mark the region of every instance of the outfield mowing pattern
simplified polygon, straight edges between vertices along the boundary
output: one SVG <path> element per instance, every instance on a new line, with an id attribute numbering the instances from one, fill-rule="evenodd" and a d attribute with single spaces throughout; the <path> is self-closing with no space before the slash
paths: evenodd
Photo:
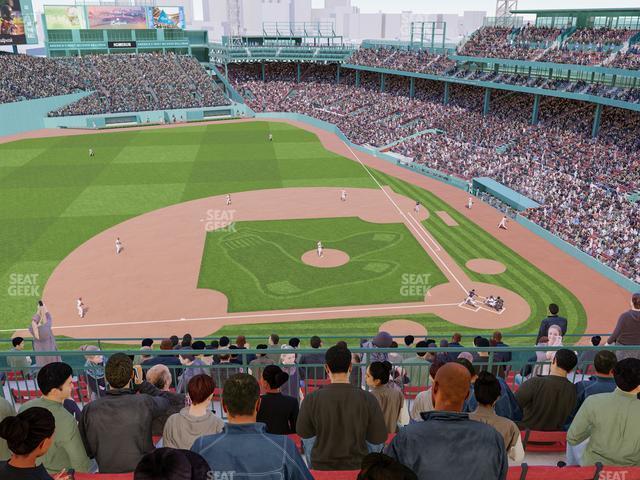
<path id="1" fill-rule="evenodd" d="M 402 276 L 408 274 L 428 274 L 431 287 L 447 282 L 446 278 L 404 224 L 380 224 L 367 222 L 356 217 L 340 218 L 240 222 L 234 223 L 234 232 L 214 231 L 207 234 L 198 287 L 222 291 L 228 298 L 228 310 L 232 312 L 412 302 L 424 301 L 424 294 L 402 291 Z M 347 264 L 333 268 L 318 268 L 304 264 L 300 257 L 307 251 L 314 250 L 319 238 L 325 247 L 344 251 L 351 258 Z"/>
<path id="2" fill-rule="evenodd" d="M 271 188 L 321 186 L 378 188 L 358 163 L 325 150 L 315 135 L 284 123 L 253 122 L 141 130 L 26 140 L 0 145 L 0 300 L 0 323 L 4 329 L 27 327 L 39 294 L 13 295 L 9 293 L 17 275 L 35 275 L 40 292 L 57 264 L 82 243 L 108 228 L 134 216 L 184 201 L 232 192 Z M 531 315 L 525 323 L 504 331 L 530 333 L 537 330 L 538 321 L 546 315 L 547 304 L 555 300 L 569 319 L 569 333 L 584 332 L 586 316 L 582 305 L 568 290 L 431 193 L 373 170 L 377 179 L 403 195 L 420 200 L 433 214 L 423 224 L 462 267 L 470 258 L 489 258 L 505 263 L 508 271 L 499 275 L 482 275 L 466 270 L 471 279 L 501 285 L 522 295 L 531 306 Z M 370 334 L 385 318 L 379 318 L 285 323 L 288 332 L 330 334 L 338 328 Z M 469 333 L 474 330 L 452 325 L 433 315 L 409 315 L 405 317 L 427 324 L 429 331 L 447 333 L 456 330 Z M 433 212 L 446 211 L 461 225 L 451 230 Z M 242 333 L 269 331 L 279 325 L 242 326 Z M 88 158 L 88 148 L 95 149 L 96 157 Z M 275 141 L 266 141 L 271 131 Z"/>

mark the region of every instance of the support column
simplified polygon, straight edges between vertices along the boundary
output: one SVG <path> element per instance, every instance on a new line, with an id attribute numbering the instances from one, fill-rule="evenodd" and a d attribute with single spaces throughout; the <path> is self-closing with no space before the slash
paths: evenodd
<path id="1" fill-rule="evenodd" d="M 615 87 L 616 86 L 617 76 L 615 73 L 612 78 L 612 87 Z"/>
<path id="2" fill-rule="evenodd" d="M 296 73 L 297 84 L 298 83 L 300 83 L 301 79 L 301 65 L 299 61 L 297 64 Z"/>
<path id="3" fill-rule="evenodd" d="M 380 92 L 384 92 L 385 90 L 385 75 L 386 74 L 382 73 L 380 75 Z"/>
<path id="4" fill-rule="evenodd" d="M 19 53 L 18 48 L 18 46 L 16 45 L 12 45 L 12 48 L 13 54 L 17 54 Z"/>
<path id="5" fill-rule="evenodd" d="M 355 79 L 355 85 L 356 87 L 360 87 L 360 70 L 356 70 Z"/>
<path id="6" fill-rule="evenodd" d="M 416 97 L 415 96 L 415 77 L 410 77 L 409 93 L 409 97 L 412 98 Z"/>
<path id="7" fill-rule="evenodd" d="M 449 103 L 449 91 L 450 83 L 448 82 L 444 82 L 444 96 L 443 101 L 444 105 L 448 105 Z"/>
<path id="8" fill-rule="evenodd" d="M 265 79 L 265 66 L 264 62 L 261 62 L 261 72 L 262 80 L 264 83 Z"/>
<path id="9" fill-rule="evenodd" d="M 341 70 L 339 63 L 337 67 L 336 78 L 336 84 L 340 84 L 340 80 Z"/>
<path id="10" fill-rule="evenodd" d="M 533 125 L 537 125 L 538 121 L 541 95 L 539 94 L 535 94 L 534 97 L 534 101 L 531 119 L 531 124 Z"/>
<path id="11" fill-rule="evenodd" d="M 491 89 L 487 87 L 488 88 L 485 88 L 484 96 L 483 111 L 483 116 L 486 116 L 489 112 L 490 107 L 490 103 Z"/>
<path id="12" fill-rule="evenodd" d="M 596 106 L 593 124 L 592 131 L 592 137 L 596 138 L 598 135 L 601 121 L 602 107 L 603 109 L 602 104 L 597 104 Z"/>

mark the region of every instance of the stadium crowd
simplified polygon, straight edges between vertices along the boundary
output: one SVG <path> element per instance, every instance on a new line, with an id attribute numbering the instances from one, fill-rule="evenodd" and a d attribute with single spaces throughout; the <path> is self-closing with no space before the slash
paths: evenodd
<path id="1" fill-rule="evenodd" d="M 444 74 L 449 70 L 455 66 L 455 61 L 448 59 L 446 55 L 435 55 L 423 50 L 417 51 L 411 51 L 392 48 L 380 48 L 376 49 L 359 49 L 349 58 L 348 62 L 357 65 L 369 66 L 415 72 L 419 73 L 438 74 Z"/>
<path id="2" fill-rule="evenodd" d="M 141 54 L 88 55 L 81 57 L 53 58 L 42 58 L 25 55 L 0 55 L 0 70 L 4 73 L 0 78 L 0 103 L 4 103 L 85 91 L 93 92 L 76 102 L 50 113 L 51 116 L 100 114 L 226 105 L 230 103 L 222 91 L 215 87 L 210 77 L 193 57 L 177 55 L 173 53 L 145 53 Z"/>
<path id="3" fill-rule="evenodd" d="M 524 95 L 493 93 L 490 115 L 482 116 L 483 89 L 454 84 L 450 90 L 450 105 L 442 105 L 442 86 L 434 82 L 418 83 L 415 98 L 409 98 L 407 82 L 389 76 L 384 94 L 380 92 L 373 76 L 361 75 L 361 87 L 354 87 L 352 77 L 339 84 L 322 80 L 336 75 L 321 75 L 319 81 L 293 82 L 284 70 L 281 77 L 274 71 L 267 82 L 255 79 L 245 67 L 235 66 L 230 71 L 231 79 L 238 90 L 244 94 L 250 107 L 258 111 L 289 111 L 308 115 L 336 124 L 352 142 L 393 151 L 424 165 L 467 179 L 477 176 L 490 176 L 540 203 L 543 207 L 523 213 L 528 218 L 632 279 L 640 280 L 640 205 L 629 202 L 625 196 L 640 184 L 639 118 L 636 112 L 608 108 L 604 110 L 601 131 L 597 139 L 590 138 L 593 106 L 564 99 L 545 97 L 541 104 L 539 125 L 529 125 L 532 98 Z M 418 132 L 424 132 L 410 139 L 402 139 Z"/>
<path id="4" fill-rule="evenodd" d="M 561 317 L 558 305 L 550 304 L 548 317 L 540 321 L 535 353 L 517 373 L 511 368 L 512 353 L 498 330 L 490 338 L 474 336 L 472 351 L 463 346 L 472 340 L 454 332 L 448 339 L 404 337 L 402 351 L 390 333 L 381 331 L 372 338 L 361 339 L 356 353 L 342 340 L 327 349 L 319 336 L 312 336 L 307 347 L 296 337 L 285 343 L 274 333 L 253 351 L 244 336 L 198 340 L 187 334 L 163 339 L 157 351 L 151 338 L 142 340 L 138 357 L 117 353 L 105 358 L 94 345 L 80 347 L 87 362 L 75 372 L 69 364 L 54 359 L 39 367 L 35 376 L 38 393 L 17 407 L 0 397 L 0 476 L 4 479 L 68 479 L 66 472 L 135 473 L 134 479 L 203 479 L 208 471 L 220 476 L 225 472 L 271 479 L 313 479 L 312 471 L 361 470 L 358 479 L 486 478 L 505 479 L 509 463 L 517 465 L 527 458 L 521 430 L 566 432 L 567 462 L 571 465 L 637 466 L 640 462 L 640 401 L 640 350 L 595 349 L 577 353 L 563 346 L 563 338 L 573 320 Z M 607 344 L 640 345 L 640 292 L 631 297 L 631 309 L 621 314 Z M 92 396 L 78 405 L 72 398 L 81 381 L 87 382 Z M 13 373 L 27 376 L 24 362 Z M 91 381 L 102 381 L 104 388 L 92 389 Z M 594 336 L 591 343 L 597 347 L 603 339 Z M 23 343 L 23 338 L 15 337 L 14 345 Z"/>
<path id="5" fill-rule="evenodd" d="M 609 58 L 613 52 L 617 50 L 637 34 L 639 30 L 602 28 L 582 28 L 578 29 L 566 38 L 558 45 L 553 45 L 562 33 L 562 29 L 527 25 L 521 28 L 501 27 L 484 27 L 477 30 L 459 49 L 459 54 L 464 55 L 483 57 L 538 61 L 584 65 L 599 65 Z"/>

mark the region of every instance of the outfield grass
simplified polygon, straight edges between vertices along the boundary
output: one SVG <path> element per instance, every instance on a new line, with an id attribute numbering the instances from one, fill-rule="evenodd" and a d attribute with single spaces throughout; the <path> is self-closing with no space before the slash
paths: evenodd
<path id="1" fill-rule="evenodd" d="M 203 125 L 165 129 L 155 129 L 27 140 L 0 145 L 0 307 L 0 329 L 24 328 L 35 310 L 34 306 L 49 276 L 58 263 L 81 244 L 107 228 L 139 214 L 184 201 L 232 192 L 269 188 L 319 186 L 377 188 L 359 164 L 325 150 L 315 135 L 283 123 L 254 122 L 250 123 Z M 533 332 L 539 319 L 545 317 L 547 304 L 552 301 L 558 303 L 569 320 L 569 332 L 584 331 L 585 312 L 576 298 L 562 286 L 429 192 L 374 171 L 379 181 L 412 198 L 418 199 L 433 213 L 424 225 L 461 265 L 471 258 L 494 258 L 508 266 L 505 274 L 488 276 L 467 272 L 472 279 L 502 285 L 522 295 L 531 304 L 532 314 L 526 322 L 506 331 Z M 282 332 L 309 332 L 330 335 L 338 328 L 351 332 L 371 334 L 384 319 L 359 319 L 285 323 Z M 433 315 L 406 316 L 426 323 L 430 331 L 473 330 L 454 327 Z M 461 225 L 454 229 L 447 227 L 434 213 L 437 209 L 446 211 Z M 266 332 L 279 325 L 242 326 L 242 333 Z M 35 279 L 35 291 L 25 288 L 17 294 L 17 287 L 29 287 L 23 283 L 25 278 Z M 93 148 L 97 156 L 88 158 L 88 148 Z M 271 131 L 275 141 L 266 141 Z M 3 332 L 0 337 L 8 337 L 11 333 Z M 239 331 L 225 326 L 225 331 Z"/>
<path id="2" fill-rule="evenodd" d="M 214 231 L 207 234 L 198 287 L 222 291 L 229 300 L 228 309 L 232 312 L 409 302 L 424 300 L 424 292 L 402 289 L 404 276 L 428 274 L 430 287 L 446 283 L 447 279 L 409 231 L 404 224 L 382 224 L 370 223 L 357 218 L 327 218 L 317 219 L 240 222 L 234 224 L 234 231 Z M 314 249 L 319 238 L 326 248 L 342 250 L 351 257 L 347 264 L 333 268 L 318 268 L 304 264 L 300 257 L 306 252 Z"/>

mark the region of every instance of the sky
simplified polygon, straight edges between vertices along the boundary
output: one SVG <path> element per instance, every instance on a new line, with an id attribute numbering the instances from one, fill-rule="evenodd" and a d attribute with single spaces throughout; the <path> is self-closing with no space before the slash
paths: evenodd
<path id="1" fill-rule="evenodd" d="M 351 0 L 353 6 L 358 6 L 363 13 L 373 13 L 381 11 L 385 13 L 398 13 L 402 11 L 412 11 L 416 13 L 456 13 L 460 14 L 465 10 L 478 10 L 487 11 L 489 16 L 494 16 L 496 0 L 449 0 L 445 2 L 429 0 Z M 638 7 L 639 0 L 520 0 L 517 6 L 521 9 L 548 9 L 571 8 L 589 8 Z M 324 7 L 324 0 L 312 0 L 313 8 L 320 8 Z"/>

